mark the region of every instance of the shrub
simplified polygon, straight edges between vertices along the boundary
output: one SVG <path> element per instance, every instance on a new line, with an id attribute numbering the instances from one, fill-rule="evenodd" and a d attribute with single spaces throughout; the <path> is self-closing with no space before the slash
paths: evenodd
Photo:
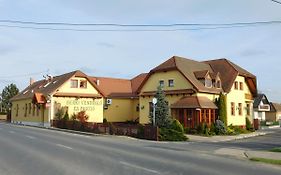
<path id="1" fill-rule="evenodd" d="M 226 133 L 226 128 L 224 123 L 220 120 L 216 120 L 215 125 L 215 131 L 216 135 L 225 135 Z"/>
<path id="2" fill-rule="evenodd" d="M 246 117 L 246 129 L 250 131 L 254 130 L 253 129 L 252 123 L 250 121 L 248 117 Z"/>
<path id="3" fill-rule="evenodd" d="M 64 121 L 68 121 L 69 119 L 69 115 L 67 111 L 66 112 L 64 115 L 63 119 Z"/>
<path id="4" fill-rule="evenodd" d="M 83 124 L 86 123 L 89 118 L 89 117 L 86 113 L 85 111 L 79 111 L 81 112 L 77 113 L 76 117 L 78 120 L 79 121 Z"/>
<path id="5" fill-rule="evenodd" d="M 230 135 L 237 135 L 237 134 L 234 129 L 233 129 L 230 127 L 227 128 L 227 133 L 225 134 Z"/>
<path id="6" fill-rule="evenodd" d="M 188 127 L 184 128 L 185 133 L 188 134 L 197 134 L 197 129 L 193 128 L 189 128 Z"/>
<path id="7" fill-rule="evenodd" d="M 181 123 L 176 119 L 175 118 L 171 124 L 170 129 L 172 129 L 179 132 L 184 133 L 184 129 Z"/>
<path id="8" fill-rule="evenodd" d="M 203 131 L 203 124 L 201 122 L 197 127 L 196 129 L 198 134 L 202 133 Z"/>
<path id="9" fill-rule="evenodd" d="M 201 134 L 208 136 L 209 134 L 209 129 L 206 123 L 203 123 L 202 128 L 202 133 Z"/>
<path id="10" fill-rule="evenodd" d="M 216 130 L 215 125 L 213 122 L 210 127 L 209 135 L 210 134 L 211 135 L 215 135 L 216 134 Z"/>
<path id="11" fill-rule="evenodd" d="M 64 110 L 62 108 L 58 109 L 58 110 L 55 115 L 57 120 L 61 120 L 63 118 L 64 114 Z"/>
<path id="12" fill-rule="evenodd" d="M 185 133 L 179 132 L 177 131 L 172 129 L 160 128 L 159 131 L 159 136 L 160 134 L 159 139 L 161 141 L 186 141 L 189 139 L 183 134 Z"/>
<path id="13" fill-rule="evenodd" d="M 228 128 L 234 131 L 236 135 L 237 134 L 243 134 L 248 133 L 250 132 L 245 129 L 240 127 L 241 126 L 236 126 L 230 125 Z"/>

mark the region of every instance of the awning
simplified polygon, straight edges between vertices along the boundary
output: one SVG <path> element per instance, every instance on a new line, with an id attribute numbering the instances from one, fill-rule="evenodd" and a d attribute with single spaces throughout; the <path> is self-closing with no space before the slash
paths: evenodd
<path id="1" fill-rule="evenodd" d="M 193 109 L 197 108 L 204 109 L 217 109 L 217 106 L 214 104 L 215 103 L 206 97 L 191 96 L 187 96 L 180 99 L 180 100 L 171 105 L 171 108 L 180 108 Z"/>
<path id="2" fill-rule="evenodd" d="M 42 93 L 34 93 L 33 102 L 34 103 L 41 104 L 45 104 L 46 103 L 46 99 Z"/>

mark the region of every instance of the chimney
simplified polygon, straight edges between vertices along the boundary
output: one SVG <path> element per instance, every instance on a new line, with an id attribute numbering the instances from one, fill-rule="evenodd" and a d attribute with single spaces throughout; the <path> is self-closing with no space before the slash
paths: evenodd
<path id="1" fill-rule="evenodd" d="M 100 83 L 100 80 L 98 79 L 96 81 L 96 83 L 99 87 Z"/>
<path id="2" fill-rule="evenodd" d="M 35 80 L 32 78 L 30 78 L 30 85 L 34 84 Z"/>

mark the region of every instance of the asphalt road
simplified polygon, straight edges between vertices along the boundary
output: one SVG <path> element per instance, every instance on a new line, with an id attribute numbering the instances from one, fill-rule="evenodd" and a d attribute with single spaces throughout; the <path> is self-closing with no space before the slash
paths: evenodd
<path id="1" fill-rule="evenodd" d="M 162 174 L 160 175 L 194 174 L 198 175 L 203 174 L 230 175 L 234 174 L 261 175 L 280 174 L 281 169 L 261 164 L 257 164 L 246 160 L 241 160 L 229 157 L 225 157 L 202 151 L 205 144 L 201 145 L 201 150 L 197 149 L 199 143 L 161 143 L 110 136 L 84 136 L 50 130 L 12 125 L 0 124 L 0 175 L 47 175 L 51 174 L 60 175 L 65 174 L 70 175 L 74 174 L 85 175 L 89 174 L 94 175 L 147 175 Z"/>
<path id="2" fill-rule="evenodd" d="M 266 131 L 272 132 L 272 133 L 262 136 L 239 140 L 227 142 L 218 143 L 218 145 L 222 146 L 233 147 L 248 149 L 255 150 L 268 150 L 277 147 L 281 147 L 281 128 L 278 128 L 274 129 L 269 129 Z"/>

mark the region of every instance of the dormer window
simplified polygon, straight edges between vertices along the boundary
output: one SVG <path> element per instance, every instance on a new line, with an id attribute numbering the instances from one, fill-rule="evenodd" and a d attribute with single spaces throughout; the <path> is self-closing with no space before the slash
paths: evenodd
<path id="1" fill-rule="evenodd" d="M 219 80 L 217 80 L 216 85 L 217 88 L 221 88 L 221 81 Z"/>
<path id="2" fill-rule="evenodd" d="M 85 80 L 81 80 L 80 83 L 80 88 L 87 88 L 87 81 Z"/>
<path id="3" fill-rule="evenodd" d="M 71 80 L 71 88 L 78 88 L 78 80 Z"/>
<path id="4" fill-rule="evenodd" d="M 205 87 L 207 87 L 211 88 L 212 86 L 212 79 L 207 77 L 206 79 L 205 77 Z"/>

